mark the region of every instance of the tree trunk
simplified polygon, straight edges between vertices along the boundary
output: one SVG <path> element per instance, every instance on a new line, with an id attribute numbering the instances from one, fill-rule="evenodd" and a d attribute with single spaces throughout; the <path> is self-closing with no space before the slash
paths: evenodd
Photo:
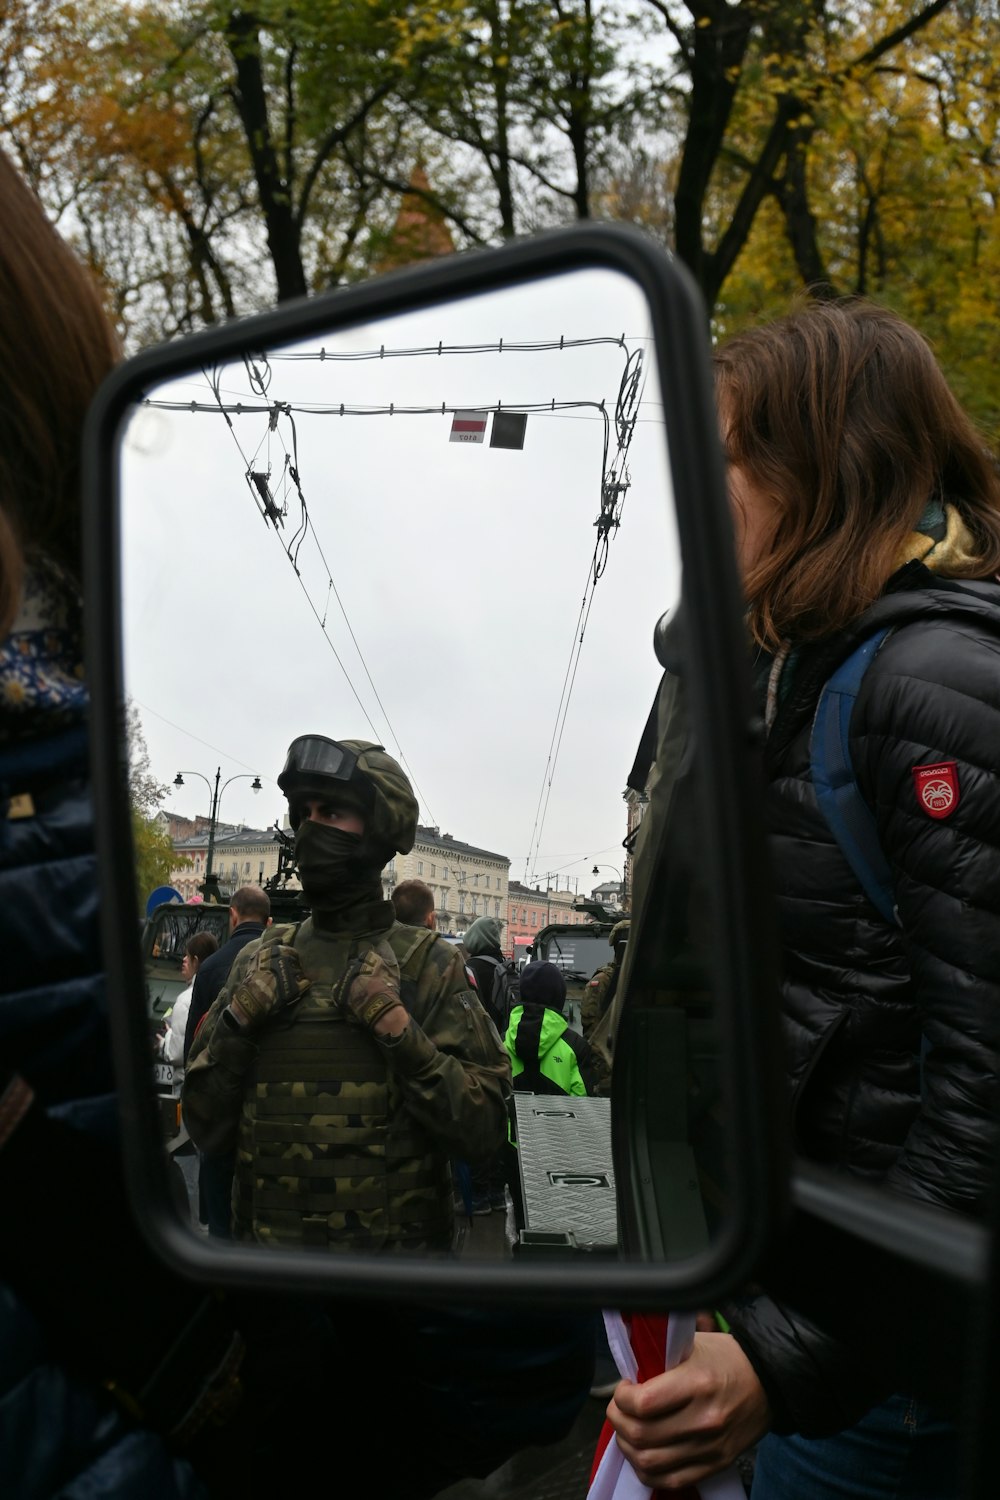
<path id="1" fill-rule="evenodd" d="M 307 287 L 301 252 L 301 235 L 292 200 L 293 184 L 282 175 L 271 136 L 259 44 L 257 19 L 248 13 L 232 12 L 226 28 L 226 40 L 236 68 L 236 85 L 232 95 L 243 126 L 266 228 L 267 242 L 275 274 L 278 301 L 307 294 Z"/>

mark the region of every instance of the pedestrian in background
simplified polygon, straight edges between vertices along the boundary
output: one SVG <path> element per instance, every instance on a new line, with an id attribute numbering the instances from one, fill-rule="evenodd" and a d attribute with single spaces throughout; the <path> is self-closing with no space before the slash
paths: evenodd
<path id="1" fill-rule="evenodd" d="M 552 962 L 532 961 L 521 972 L 520 1002 L 512 1011 L 505 1037 L 505 1045 L 510 1056 L 515 1091 L 580 1097 L 596 1093 L 597 1069 L 592 1052 L 584 1037 L 569 1026 L 565 1016 L 566 984 L 564 975 Z"/>
<path id="2" fill-rule="evenodd" d="M 195 980 L 186 1021 L 184 1058 L 187 1063 L 196 1036 L 218 994 L 226 983 L 236 958 L 248 944 L 260 937 L 270 923 L 270 901 L 266 892 L 256 884 L 237 888 L 229 900 L 230 937 L 202 965 Z M 199 1153 L 199 1216 L 211 1236 L 225 1240 L 231 1237 L 231 1202 L 235 1154 L 232 1150 L 209 1154 Z"/>
<path id="3" fill-rule="evenodd" d="M 393 890 L 390 897 L 397 921 L 406 924 L 436 930 L 437 926 L 433 891 L 425 883 L 416 879 L 411 879 L 399 883 Z"/>
<path id="4" fill-rule="evenodd" d="M 201 963 L 219 950 L 219 945 L 213 933 L 204 931 L 195 933 L 186 943 L 181 969 L 181 977 L 188 982 L 185 989 L 179 995 L 166 1019 L 165 1030 L 159 1039 L 158 1054 L 163 1060 L 175 1065 L 182 1065 L 184 1058 L 184 1037 L 194 985 Z"/>

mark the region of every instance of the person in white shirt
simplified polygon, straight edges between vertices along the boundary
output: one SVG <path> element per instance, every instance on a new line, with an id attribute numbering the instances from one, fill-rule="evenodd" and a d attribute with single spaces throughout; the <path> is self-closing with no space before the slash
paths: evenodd
<path id="1" fill-rule="evenodd" d="M 166 1028 L 160 1039 L 158 1054 L 162 1060 L 177 1065 L 183 1063 L 185 1030 L 195 980 L 200 963 L 218 949 L 218 942 L 210 932 L 202 931 L 194 934 L 185 945 L 185 953 L 182 963 L 181 974 L 187 985 L 178 998 L 166 1019 Z"/>

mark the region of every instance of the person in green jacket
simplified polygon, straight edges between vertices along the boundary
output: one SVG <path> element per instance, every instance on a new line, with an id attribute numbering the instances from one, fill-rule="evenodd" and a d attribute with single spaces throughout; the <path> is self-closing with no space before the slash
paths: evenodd
<path id="1" fill-rule="evenodd" d="M 535 961 L 526 965 L 520 977 L 520 1003 L 512 1010 L 504 1042 L 511 1057 L 514 1091 L 584 1097 L 595 1092 L 598 1072 L 591 1048 L 582 1035 L 569 1027 L 563 1012 L 566 996 L 565 978 L 558 967 L 551 962 Z"/>

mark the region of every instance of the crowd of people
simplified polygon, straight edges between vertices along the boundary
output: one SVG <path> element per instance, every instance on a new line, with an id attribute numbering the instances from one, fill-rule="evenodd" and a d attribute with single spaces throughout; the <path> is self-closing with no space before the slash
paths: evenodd
<path id="1" fill-rule="evenodd" d="M 335 1413 L 355 1442 L 380 1437 L 384 1352 L 419 1373 L 390 1420 L 411 1496 L 430 1495 L 462 1474 L 484 1474 L 519 1446 L 564 1435 L 591 1385 L 594 1319 L 571 1312 L 496 1319 L 485 1307 L 426 1310 L 240 1297 L 190 1286 L 154 1261 L 133 1220 L 122 1173 L 99 934 L 81 645 L 79 447 L 84 412 L 120 353 L 98 292 L 6 158 L 0 159 L 0 787 L 0 895 L 14 941 L 5 948 L 0 1089 L 0 1183 L 9 1212 L 0 1224 L 0 1316 L 6 1351 L 0 1394 L 12 1437 L 0 1456 L 3 1493 L 202 1497 L 310 1477 Z M 809 1159 L 913 1199 L 982 1218 L 994 1184 L 1000 973 L 1000 473 L 986 443 L 957 403 L 925 339 L 901 318 L 862 300 L 808 304 L 785 318 L 730 338 L 715 352 L 716 389 L 759 710 L 766 729 L 764 798 L 780 932 L 786 1069 L 795 1148 Z M 262 1245 L 449 1254 L 455 1234 L 455 1161 L 466 1162 L 491 1208 L 508 1135 L 511 1091 L 592 1093 L 599 1077 L 588 1041 L 566 1024 L 564 978 L 554 964 L 530 962 L 502 1014 L 494 987 L 499 931 L 470 929 L 465 952 L 441 938 L 415 881 L 383 899 L 381 870 L 414 840 L 418 805 L 402 768 L 377 744 L 308 733 L 293 740 L 281 775 L 308 918 L 272 925 L 265 894 L 250 886 L 233 896 L 231 938 L 215 951 L 195 939 L 184 962 L 192 984 L 162 1043 L 164 1058 L 185 1057 L 183 1116 L 199 1152 L 210 1232 Z M 879 1341 L 877 1317 L 816 1323 L 754 1286 L 713 1312 L 682 1366 L 615 1389 L 607 1417 L 634 1472 L 650 1487 L 696 1485 L 755 1448 L 754 1500 L 824 1500 L 848 1493 L 876 1500 L 945 1500 L 959 1493 L 955 1411 L 922 1400 Z M 816 705 L 832 672 L 877 633 L 848 726 L 854 776 L 892 882 L 892 912 L 880 912 L 819 798 L 811 733 Z M 630 950 L 619 945 L 592 1005 L 611 1030 L 628 999 Z M 658 732 L 675 746 L 689 733 L 681 669 L 665 677 Z M 66 1225 L 90 1226 L 71 1243 L 79 1297 L 64 1275 Z M 397 1494 L 396 1476 L 368 1475 L 370 1494 Z M 637 851 L 636 896 L 652 867 Z M 278 1376 L 294 1361 L 294 1390 Z"/>

